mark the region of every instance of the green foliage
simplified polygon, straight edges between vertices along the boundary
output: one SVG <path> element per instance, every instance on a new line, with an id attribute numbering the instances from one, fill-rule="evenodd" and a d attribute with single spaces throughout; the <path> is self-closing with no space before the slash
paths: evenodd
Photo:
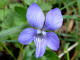
<path id="1" fill-rule="evenodd" d="M 43 3 L 41 4 L 40 5 L 40 6 L 42 10 L 47 11 L 51 9 L 52 7 L 53 6 L 49 3 Z"/>
<path id="2" fill-rule="evenodd" d="M 23 59 L 24 60 L 59 60 L 59 58 L 56 54 L 55 52 L 48 50 L 45 52 L 47 53 L 43 54 L 45 55 L 39 58 L 36 58 L 35 55 L 34 50 L 35 52 L 34 45 L 32 46 L 28 45 L 30 46 L 28 46 L 25 48 L 23 56 L 24 56 Z"/>
<path id="3" fill-rule="evenodd" d="M 31 57 L 33 56 L 34 50 L 34 46 L 27 46 L 24 51 L 23 56 L 23 60 L 31 60 L 32 58 Z"/>
<path id="4" fill-rule="evenodd" d="M 28 5 L 32 4 L 34 1 L 35 3 L 39 0 L 24 0 L 24 3 Z"/>
<path id="5" fill-rule="evenodd" d="M 5 6 L 9 4 L 9 0 L 0 0 L 0 8 L 5 8 Z"/>
<path id="6" fill-rule="evenodd" d="M 46 60 L 59 60 L 59 58 L 56 54 L 55 52 L 51 51 L 47 50 L 49 51 L 46 51 L 45 56 L 46 56 Z"/>
<path id="7" fill-rule="evenodd" d="M 4 16 L 4 10 L 0 9 L 0 21 L 3 20 Z"/>
<path id="8" fill-rule="evenodd" d="M 16 59 L 13 52 L 8 48 L 8 44 L 12 44 L 13 43 L 15 47 L 16 48 L 14 49 L 19 48 L 19 52 L 20 54 L 23 50 L 23 60 L 59 60 L 59 59 L 56 53 L 52 51 L 51 52 L 48 48 L 47 50 L 44 55 L 44 56 L 41 57 L 37 59 L 35 57 L 35 47 L 33 43 L 31 44 L 30 44 L 23 49 L 24 46 L 19 44 L 18 41 L 18 36 L 21 31 L 25 28 L 31 27 L 30 26 L 27 21 L 26 17 L 26 13 L 28 6 L 34 2 L 38 4 L 41 8 L 46 15 L 46 11 L 47 12 L 53 8 L 58 7 L 60 8 L 63 14 L 64 22 L 66 25 L 65 24 L 66 31 L 64 32 L 57 32 L 60 39 L 61 43 L 60 47 L 63 47 L 63 49 L 64 50 L 67 44 L 68 46 L 66 49 L 67 51 L 68 47 L 69 47 L 68 43 L 71 43 L 69 44 L 73 43 L 78 42 L 80 43 L 80 38 L 79 40 L 80 34 L 79 36 L 80 32 L 79 34 L 80 30 L 79 32 L 80 28 L 79 26 L 80 22 L 80 0 L 72 0 L 74 1 L 70 0 L 22 0 L 22 2 L 15 2 L 19 0 L 15 0 L 11 2 L 9 1 L 11 0 L 0 0 L 0 51 L 6 51 L 8 55 L 9 54 L 12 58 L 13 57 L 14 60 L 16 60 Z M 68 26 L 71 20 L 74 20 L 74 23 L 73 30 L 70 32 L 69 33 L 67 32 Z M 69 51 L 67 54 L 67 59 L 69 60 Z M 80 55 L 80 52 L 76 58 L 76 60 L 78 60 L 78 59 Z M 62 42 L 64 39 L 64 44 L 65 42 L 64 46 L 63 46 Z M 80 49 L 79 45 L 78 48 L 77 46 L 78 50 Z M 64 59 L 66 60 L 66 58 Z"/>

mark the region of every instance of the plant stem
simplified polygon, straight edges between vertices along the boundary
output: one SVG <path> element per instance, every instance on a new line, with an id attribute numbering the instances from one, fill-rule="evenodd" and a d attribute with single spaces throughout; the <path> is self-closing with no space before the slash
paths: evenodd
<path id="1" fill-rule="evenodd" d="M 71 46 L 65 51 L 59 55 L 59 59 L 60 58 L 65 54 L 75 48 L 78 44 L 78 42 L 77 42 Z"/>

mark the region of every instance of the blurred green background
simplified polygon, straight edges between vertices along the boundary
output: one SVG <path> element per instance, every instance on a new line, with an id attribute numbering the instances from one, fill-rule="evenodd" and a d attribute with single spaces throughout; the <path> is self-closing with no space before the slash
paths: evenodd
<path id="1" fill-rule="evenodd" d="M 79 46 L 80 42 L 80 0 L 0 0 L 0 60 L 80 60 L 80 44 Z M 43 57 L 41 57 L 38 59 L 35 58 L 35 46 L 33 42 L 31 44 L 27 45 L 25 45 L 25 46 L 21 44 L 17 41 L 18 37 L 18 36 L 23 29 L 26 28 L 31 27 L 28 23 L 26 17 L 26 13 L 28 7 L 30 7 L 28 6 L 34 2 L 37 3 L 41 8 L 45 14 L 50 10 L 57 7 L 60 8 L 60 9 L 62 12 L 64 20 L 63 25 L 61 28 L 55 31 L 52 31 L 57 33 L 60 39 L 60 41 L 61 41 L 59 50 L 56 52 L 53 51 L 48 48 L 47 48 L 46 52 Z M 65 51 L 71 46 L 76 43 L 77 41 L 78 45 L 70 51 L 65 54 L 64 55 L 64 56 L 60 58 L 58 57 L 61 53 Z"/>

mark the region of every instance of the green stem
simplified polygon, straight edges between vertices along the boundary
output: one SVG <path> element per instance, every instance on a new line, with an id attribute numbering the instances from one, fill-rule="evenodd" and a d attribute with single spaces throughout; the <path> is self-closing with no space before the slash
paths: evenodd
<path id="1" fill-rule="evenodd" d="M 69 56 L 69 52 L 67 52 L 67 60 L 70 60 Z"/>

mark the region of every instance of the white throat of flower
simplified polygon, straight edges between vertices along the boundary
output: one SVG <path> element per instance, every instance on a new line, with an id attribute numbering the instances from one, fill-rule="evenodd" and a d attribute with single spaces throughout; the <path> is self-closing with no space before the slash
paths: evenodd
<path id="1" fill-rule="evenodd" d="M 39 29 L 37 31 L 37 36 L 36 40 L 39 42 L 41 42 L 45 40 L 46 32 Z"/>
<path id="2" fill-rule="evenodd" d="M 37 34 L 41 34 L 45 36 L 46 34 L 46 32 L 39 29 L 37 30 Z"/>

